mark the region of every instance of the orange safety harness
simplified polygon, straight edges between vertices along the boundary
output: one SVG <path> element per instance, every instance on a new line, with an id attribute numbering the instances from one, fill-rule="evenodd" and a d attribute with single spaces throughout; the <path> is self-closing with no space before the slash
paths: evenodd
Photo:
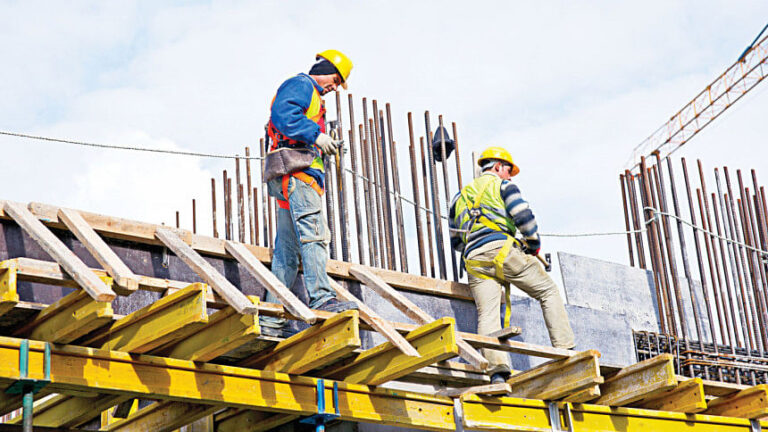
<path id="1" fill-rule="evenodd" d="M 324 191 L 319 185 L 313 177 L 309 175 L 302 171 L 297 172 L 287 175 L 283 176 L 282 181 L 282 188 L 283 196 L 287 198 L 288 196 L 288 188 L 290 177 L 293 177 L 306 183 L 311 187 L 321 196 L 324 194 Z M 279 200 L 278 198 L 277 202 L 279 207 L 283 209 L 290 209 L 290 206 L 288 200 Z"/>

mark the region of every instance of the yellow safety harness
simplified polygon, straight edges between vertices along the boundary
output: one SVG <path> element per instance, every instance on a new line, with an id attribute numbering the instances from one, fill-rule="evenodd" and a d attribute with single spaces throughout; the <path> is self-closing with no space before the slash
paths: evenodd
<path id="1" fill-rule="evenodd" d="M 511 302 L 510 283 L 504 279 L 503 264 L 513 246 L 520 247 L 520 242 L 510 234 L 502 247 L 495 257 L 491 261 L 481 260 L 474 260 L 463 258 L 467 272 L 477 278 L 495 280 L 503 286 L 505 291 L 505 309 L 503 323 L 504 328 L 509 327 L 511 319 Z M 471 225 L 464 233 L 464 242 L 467 243 L 467 234 L 473 230 L 474 224 L 478 222 L 494 231 L 505 232 L 499 225 L 483 214 L 480 203 L 484 193 L 489 185 L 493 183 L 489 181 L 483 186 L 475 197 L 474 201 L 470 200 L 464 188 L 461 191 L 462 196 L 467 204 L 471 220 Z M 495 270 L 495 276 L 489 276 L 478 271 L 477 268 L 487 268 L 492 266 Z"/>

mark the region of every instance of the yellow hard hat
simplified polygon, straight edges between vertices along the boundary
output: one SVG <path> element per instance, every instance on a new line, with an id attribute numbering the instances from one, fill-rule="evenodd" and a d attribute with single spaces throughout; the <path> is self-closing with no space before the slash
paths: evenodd
<path id="1" fill-rule="evenodd" d="M 345 55 L 339 51 L 330 49 L 332 50 L 326 50 L 317 54 L 316 59 L 322 58 L 329 61 L 335 66 L 341 77 L 342 81 L 341 86 L 345 89 L 347 89 L 347 80 L 353 67 L 351 60 Z"/>
<path id="2" fill-rule="evenodd" d="M 510 153 L 506 149 L 499 147 L 489 147 L 481 153 L 480 157 L 477 162 L 479 166 L 482 166 L 484 161 L 489 159 L 493 159 L 503 161 L 508 163 L 513 166 L 511 176 L 517 175 L 520 171 L 518 166 L 514 162 Z"/>

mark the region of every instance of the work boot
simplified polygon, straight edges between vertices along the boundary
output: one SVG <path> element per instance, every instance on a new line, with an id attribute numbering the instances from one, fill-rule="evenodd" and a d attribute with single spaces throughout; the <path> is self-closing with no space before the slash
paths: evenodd
<path id="1" fill-rule="evenodd" d="M 510 373 L 493 373 L 491 377 L 491 384 L 496 384 L 505 383 L 510 376 Z"/>
<path id="2" fill-rule="evenodd" d="M 272 337 L 279 338 L 288 338 L 296 334 L 297 332 L 287 326 L 277 327 L 262 325 L 260 327 L 262 336 Z"/>
<path id="3" fill-rule="evenodd" d="M 315 309 L 331 312 L 337 313 L 349 310 L 357 310 L 358 308 L 357 303 L 350 301 L 340 301 L 335 298 L 331 298 Z"/>
<path id="4" fill-rule="evenodd" d="M 504 383 L 511 375 L 511 371 L 509 366 L 505 364 L 501 364 L 497 365 L 494 365 L 487 371 L 491 377 L 491 384 Z"/>

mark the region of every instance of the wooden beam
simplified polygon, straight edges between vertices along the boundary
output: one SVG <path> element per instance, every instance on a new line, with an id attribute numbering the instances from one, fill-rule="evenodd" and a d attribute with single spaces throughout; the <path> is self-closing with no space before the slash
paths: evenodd
<path id="1" fill-rule="evenodd" d="M 456 340 L 455 322 L 453 318 L 441 318 L 406 335 L 406 339 L 418 350 L 420 357 L 404 356 L 393 344 L 386 342 L 361 353 L 350 363 L 323 371 L 321 375 L 347 382 L 377 385 L 396 379 L 427 365 L 456 356 L 458 352 Z"/>
<path id="2" fill-rule="evenodd" d="M 406 355 L 417 357 L 419 356 L 418 352 L 397 330 L 390 322 L 381 317 L 373 310 L 347 290 L 340 284 L 330 278 L 331 286 L 336 292 L 338 297 L 345 301 L 352 301 L 357 304 L 361 319 L 381 334 L 390 342 Z"/>
<path id="3" fill-rule="evenodd" d="M 210 264 L 206 261 L 193 249 L 188 245 L 173 231 L 167 228 L 158 228 L 155 233 L 156 237 L 159 239 L 183 261 L 192 269 L 238 312 L 243 314 L 250 313 L 257 313 L 258 308 L 249 301 L 242 292 L 233 285 Z"/>
<path id="4" fill-rule="evenodd" d="M 115 297 L 115 293 L 90 271 L 80 259 L 71 251 L 26 208 L 18 203 L 6 201 L 3 206 L 4 211 L 14 219 L 30 237 L 34 239 L 41 247 L 45 251 L 67 271 L 79 285 L 97 301 L 112 301 Z"/>
<path id="5" fill-rule="evenodd" d="M 451 361 L 443 361 L 419 369 L 399 379 L 401 381 L 427 382 L 432 383 L 453 384 L 458 387 L 468 387 L 489 384 L 491 379 L 484 371 L 466 363 Z"/>
<path id="6" fill-rule="evenodd" d="M 225 241 L 225 248 L 238 262 L 246 268 L 251 275 L 280 301 L 293 315 L 310 324 L 314 324 L 317 320 L 317 316 L 297 297 L 268 269 L 255 257 L 251 251 L 246 248 L 244 244 L 230 241 Z"/>
<path id="7" fill-rule="evenodd" d="M 361 266 L 351 266 L 350 273 L 356 277 L 367 286 L 389 301 L 398 309 L 417 323 L 422 325 L 434 321 L 432 317 L 416 305 L 377 276 Z M 462 339 L 458 339 L 457 342 L 460 356 L 471 364 L 483 369 L 488 366 L 488 362 L 481 354 Z"/>
<path id="8" fill-rule="evenodd" d="M 193 326 L 188 326 L 189 331 L 179 337 L 180 342 L 167 349 L 162 349 L 158 354 L 162 356 L 204 362 L 210 361 L 236 348 L 256 339 L 261 333 L 259 324 L 258 314 L 250 314 L 242 315 L 238 313 L 231 307 L 227 307 L 209 315 L 207 324 L 200 328 Z M 246 296 L 254 305 L 258 305 L 260 299 L 256 296 Z"/>
<path id="9" fill-rule="evenodd" d="M 311 327 L 288 338 L 279 343 L 269 352 L 258 353 L 242 362 L 238 365 L 268 371 L 276 371 L 294 374 L 302 374 L 330 364 L 342 357 L 346 356 L 361 346 L 361 342 L 359 334 L 359 318 L 358 311 L 350 310 L 335 315 L 334 317 Z"/>
<path id="10" fill-rule="evenodd" d="M 508 339 L 508 338 L 520 335 L 522 333 L 522 329 L 517 326 L 509 326 L 511 327 L 506 327 L 499 330 L 491 333 L 486 336 L 501 339 Z"/>
<path id="11" fill-rule="evenodd" d="M 497 383 L 495 384 L 489 384 L 460 388 L 454 388 L 444 389 L 437 392 L 437 395 L 455 398 L 465 394 L 477 394 L 491 396 L 507 395 L 510 390 L 510 385 L 506 383 Z"/>
<path id="12" fill-rule="evenodd" d="M 602 395 L 595 403 L 601 405 L 620 406 L 627 405 L 642 399 L 646 399 L 675 388 L 679 384 L 674 371 L 674 357 L 670 354 L 664 354 L 623 368 L 617 374 L 606 379 L 605 383 L 600 386 Z"/>
<path id="13" fill-rule="evenodd" d="M 205 290 L 204 284 L 196 283 L 169 296 L 160 299 L 116 321 L 102 332 L 84 341 L 84 345 L 97 347 L 102 349 L 117 350 L 136 353 L 145 353 L 157 348 L 167 345 L 184 335 L 184 331 L 187 326 L 192 326 L 199 329 L 208 322 L 208 318 L 204 296 Z"/>
<path id="14" fill-rule="evenodd" d="M 663 411 L 690 413 L 696 413 L 701 412 L 707 409 L 707 404 L 702 379 L 698 378 L 684 380 L 676 387 L 668 392 L 662 393 L 652 398 L 646 399 L 637 404 L 638 407 Z"/>
<path id="15" fill-rule="evenodd" d="M 561 399 L 566 402 L 577 403 L 584 403 L 592 401 L 600 397 L 601 396 L 600 387 L 599 385 L 595 385 L 579 392 L 574 393 Z"/>
<path id="16" fill-rule="evenodd" d="M 14 308 L 20 301 L 17 290 L 17 267 L 15 262 L 3 261 L 5 262 L 0 263 L 0 317 Z"/>
<path id="17" fill-rule="evenodd" d="M 391 285 L 401 289 L 427 294 L 474 301 L 467 285 L 463 283 L 432 278 L 383 269 L 374 269 L 369 267 L 369 269 Z M 162 226 L 115 217 L 80 211 L 81 215 L 92 228 L 105 237 L 132 241 L 145 244 L 162 245 L 155 237 L 155 230 Z M 198 252 L 221 257 L 228 257 L 224 244 L 225 240 L 206 236 L 197 235 L 185 230 L 179 230 L 182 239 Z M 47 225 L 57 228 L 66 228 L 58 220 L 57 215 L 59 207 L 41 203 L 31 202 L 28 208 Z M 353 264 L 341 261 L 329 260 L 327 266 L 327 272 L 331 276 L 347 279 L 353 279 L 348 270 Z M 264 247 L 245 245 L 263 264 L 271 263 L 271 249 Z M 0 217 L 9 217 L 0 211 Z"/>
<path id="18" fill-rule="evenodd" d="M 708 403 L 708 408 L 703 414 L 735 417 L 753 419 L 763 418 L 768 416 L 768 385 L 763 384 L 751 387 L 732 395 L 719 398 L 713 400 Z"/>
<path id="19" fill-rule="evenodd" d="M 506 340 L 464 332 L 459 332 L 460 338 L 466 341 L 475 348 L 486 348 L 521 354 L 553 359 L 560 359 L 569 357 L 577 353 L 576 351 L 531 344 L 510 340 Z M 61 268 L 57 263 L 26 258 L 17 258 L 1 262 L 0 265 L 13 265 L 17 266 L 18 279 L 28 281 L 71 287 L 77 287 L 76 283 Z M 154 278 L 138 275 L 140 289 L 145 290 L 172 293 L 189 286 L 190 282 Z M 258 314 L 262 315 L 279 317 L 291 319 L 299 319 L 288 312 L 282 305 L 262 302 L 259 306 Z M 226 307 L 226 302 L 208 288 L 206 296 L 209 307 L 216 308 Z M 384 324 L 391 324 L 397 332 L 403 334 L 414 330 L 420 326 L 408 323 L 401 323 L 384 320 Z M 319 320 L 329 319 L 334 314 L 324 311 L 312 310 Z M 98 269 L 90 269 L 98 276 L 106 276 L 106 272 Z M 361 324 L 361 328 L 367 330 L 380 330 L 368 324 Z M 336 288 L 339 284 L 331 281 L 332 287 Z M 705 381 L 705 389 L 709 388 Z M 606 365 L 601 365 L 602 370 Z"/>
<path id="20" fill-rule="evenodd" d="M 123 295 L 127 295 L 138 289 L 138 281 L 135 275 L 127 266 L 90 226 L 76 210 L 60 208 L 58 212 L 58 217 L 80 241 L 97 261 L 108 273 L 112 277 L 119 288 L 123 290 Z"/>
<path id="21" fill-rule="evenodd" d="M 110 302 L 101 302 L 93 300 L 87 293 L 80 289 L 69 294 L 58 301 L 50 305 L 38 313 L 36 317 L 17 329 L 13 334 L 17 336 L 24 336 L 32 339 L 60 343 L 69 343 L 109 323 L 113 318 L 113 310 Z"/>
<path id="22" fill-rule="evenodd" d="M 510 386 L 510 396 L 546 400 L 557 400 L 603 383 L 603 378 L 600 374 L 598 360 L 601 354 L 595 350 L 588 350 L 566 359 L 550 361 L 526 371 L 512 375 L 507 381 Z"/>

